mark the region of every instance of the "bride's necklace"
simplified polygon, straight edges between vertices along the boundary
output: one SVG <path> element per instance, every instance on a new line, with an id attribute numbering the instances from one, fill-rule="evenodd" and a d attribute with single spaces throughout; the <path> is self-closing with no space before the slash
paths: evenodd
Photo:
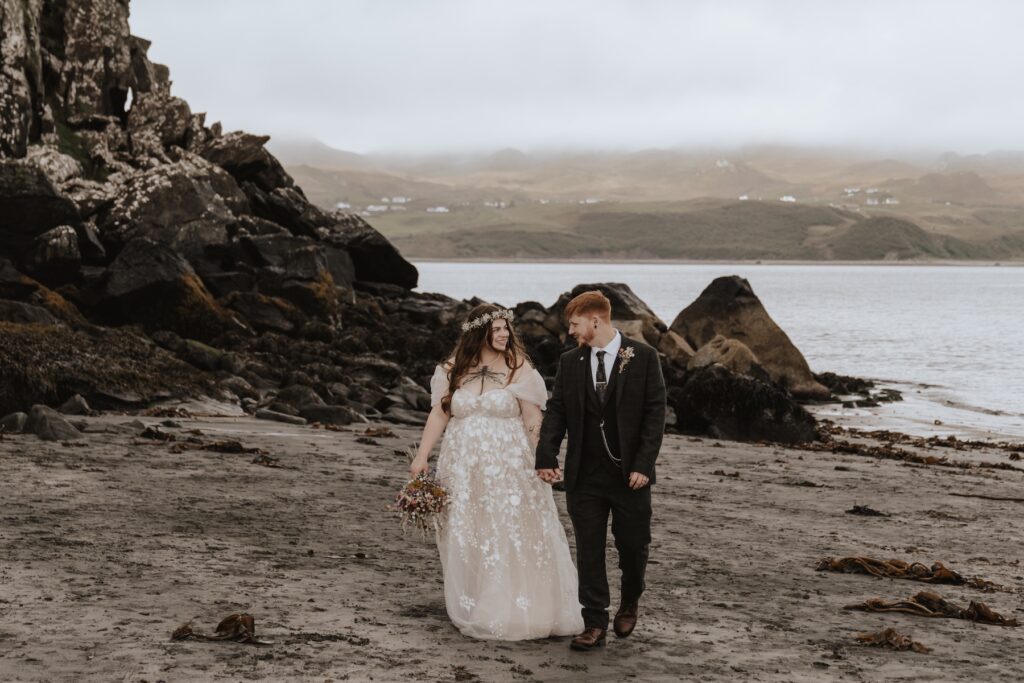
<path id="1" fill-rule="evenodd" d="M 504 385 L 507 374 L 493 370 L 486 364 L 473 371 L 467 373 L 466 378 L 468 383 L 479 379 L 481 383 L 481 394 L 485 384 L 489 381 L 499 385 Z"/>

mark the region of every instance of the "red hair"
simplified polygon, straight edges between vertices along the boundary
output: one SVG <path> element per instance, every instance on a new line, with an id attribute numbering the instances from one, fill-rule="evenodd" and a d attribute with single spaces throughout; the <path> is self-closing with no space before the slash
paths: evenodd
<path id="1" fill-rule="evenodd" d="M 611 319 L 611 304 L 608 298 L 604 294 L 597 290 L 593 290 L 584 292 L 573 298 L 566 306 L 564 312 L 566 319 L 570 319 L 578 315 L 586 316 L 593 315 L 597 315 L 601 318 L 607 321 Z"/>

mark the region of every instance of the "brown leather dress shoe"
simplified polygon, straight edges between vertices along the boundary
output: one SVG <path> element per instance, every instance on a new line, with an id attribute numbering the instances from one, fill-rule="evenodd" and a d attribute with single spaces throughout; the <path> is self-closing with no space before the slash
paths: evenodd
<path id="1" fill-rule="evenodd" d="M 605 645 L 607 630 L 595 627 L 587 628 L 586 630 L 572 639 L 570 646 L 573 650 L 582 650 L 584 651 L 594 649 Z"/>
<path id="2" fill-rule="evenodd" d="M 638 611 L 638 601 L 625 602 L 620 605 L 614 618 L 613 627 L 615 633 L 618 637 L 623 638 L 628 637 L 633 631 L 637 623 Z"/>

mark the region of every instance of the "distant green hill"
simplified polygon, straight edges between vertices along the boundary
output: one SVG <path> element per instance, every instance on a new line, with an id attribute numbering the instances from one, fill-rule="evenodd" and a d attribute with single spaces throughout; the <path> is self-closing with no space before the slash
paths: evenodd
<path id="1" fill-rule="evenodd" d="M 285 143 L 288 169 L 311 201 L 326 208 L 341 207 L 361 214 L 408 255 L 417 258 L 569 258 L 848 260 L 965 259 L 1024 260 L 1024 153 L 1007 152 L 968 157 L 949 154 L 939 157 L 881 158 L 841 149 L 760 147 L 731 150 L 656 149 L 627 152 L 525 152 L 514 149 L 463 155 L 409 156 L 354 155 L 319 144 Z"/>
<path id="2" fill-rule="evenodd" d="M 744 260 L 821 260 L 1024 259 L 1024 232 L 978 243 L 928 232 L 909 221 L 890 217 L 865 217 L 839 209 L 772 202 L 701 200 L 697 201 L 634 206 L 623 203 L 598 209 L 584 208 L 548 213 L 544 222 L 533 207 L 504 209 L 500 222 L 469 228 L 407 230 L 408 224 L 394 216 L 375 217 L 372 222 L 395 242 L 405 255 L 414 258 L 542 258 Z M 459 226 L 461 221 L 445 217 L 452 225 Z"/>

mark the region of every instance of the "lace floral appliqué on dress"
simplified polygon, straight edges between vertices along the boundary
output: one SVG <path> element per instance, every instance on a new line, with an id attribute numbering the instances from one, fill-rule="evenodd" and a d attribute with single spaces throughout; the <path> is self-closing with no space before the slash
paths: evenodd
<path id="1" fill-rule="evenodd" d="M 483 375 L 455 391 L 451 406 L 452 414 L 441 445 L 437 471 L 450 496 L 438 542 L 444 576 L 446 607 L 451 619 L 464 635 L 483 639 L 521 640 L 579 633 L 584 629 L 577 594 L 577 576 L 550 487 L 536 475 L 533 455 L 520 412 L 520 399 L 544 407 L 547 395 L 543 380 L 535 369 L 526 366 L 517 372 L 513 383 L 502 387 Z M 448 391 L 447 371 L 438 366 L 431 381 L 432 403 L 436 405 Z"/>

